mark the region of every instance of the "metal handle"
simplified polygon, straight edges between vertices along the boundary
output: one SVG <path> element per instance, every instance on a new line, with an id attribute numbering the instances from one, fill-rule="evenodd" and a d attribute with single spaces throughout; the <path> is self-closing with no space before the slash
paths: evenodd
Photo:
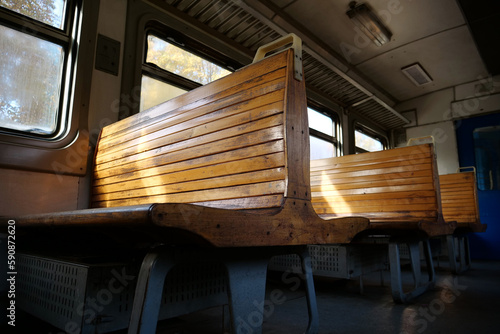
<path id="1" fill-rule="evenodd" d="M 267 44 L 260 47 L 258 49 L 253 60 L 253 63 L 265 58 L 266 54 L 272 51 L 280 49 L 289 44 L 292 44 L 291 47 L 294 51 L 294 76 L 296 80 L 302 81 L 303 76 L 302 71 L 302 41 L 296 34 L 291 33 L 287 35 Z"/>
<path id="2" fill-rule="evenodd" d="M 493 178 L 492 170 L 489 171 L 490 186 L 490 190 L 493 190 L 494 187 Z"/>
<path id="3" fill-rule="evenodd" d="M 459 173 L 463 171 L 464 170 L 471 169 L 474 173 L 475 176 L 476 174 L 476 167 L 474 166 L 468 166 L 464 167 L 459 167 L 456 172 Z"/>
<path id="4" fill-rule="evenodd" d="M 407 143 L 407 146 L 410 146 L 413 141 L 421 140 L 429 138 L 434 146 L 435 146 L 435 140 L 433 136 L 431 134 L 430 136 L 426 136 L 414 138 L 410 138 Z"/>

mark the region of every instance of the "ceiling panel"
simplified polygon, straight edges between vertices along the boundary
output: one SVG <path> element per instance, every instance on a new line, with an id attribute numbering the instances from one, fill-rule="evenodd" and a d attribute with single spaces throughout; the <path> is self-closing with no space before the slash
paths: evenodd
<path id="1" fill-rule="evenodd" d="M 261 12 L 253 10 L 242 2 L 227 0 L 166 0 L 165 4 L 190 16 L 206 27 L 224 35 L 239 45 L 248 49 L 250 53 L 255 53 L 259 46 L 271 42 L 284 35 L 273 21 Z M 310 48 L 305 47 L 303 53 L 303 63 L 305 74 L 306 85 L 339 105 L 355 113 L 361 114 L 382 128 L 387 130 L 407 123 L 406 119 L 398 113 L 389 105 L 381 100 L 371 92 L 333 65 L 327 62 Z M 377 111 L 376 113 L 366 113 L 367 108 Z"/>
<path id="2" fill-rule="evenodd" d="M 386 24 L 393 34 L 390 42 L 380 48 L 369 42 L 355 30 L 353 24 L 346 15 L 350 0 L 164 0 L 165 6 L 181 11 L 199 22 L 200 27 L 230 40 L 247 54 L 253 54 L 258 47 L 290 32 L 297 33 L 304 42 L 304 67 L 307 86 L 322 94 L 346 109 L 363 115 L 386 129 L 398 127 L 406 123 L 404 118 L 393 109 L 395 104 L 432 92 L 470 82 L 489 75 L 475 44 L 481 44 L 482 59 L 492 59 L 490 67 L 498 64 L 499 50 L 492 17 L 498 22 L 497 12 L 486 5 L 486 0 L 450 0 L 374 0 L 358 1 L 368 4 Z M 401 73 L 401 67 L 419 62 L 435 81 L 419 88 Z M 471 19 L 472 35 L 466 20 L 467 14 Z M 457 2 L 465 3 L 465 9 L 461 8 Z"/>
<path id="3" fill-rule="evenodd" d="M 358 1 L 362 3 L 368 3 L 373 10 L 385 23 L 393 35 L 389 44 L 378 47 L 361 34 L 355 27 L 346 14 L 351 0 L 324 1 L 320 0 L 297 0 L 283 10 L 301 21 L 313 33 L 325 41 L 349 62 L 355 65 L 372 58 L 377 55 L 394 49 L 445 30 L 465 25 L 465 20 L 455 0 L 442 0 L 396 1 L 378 0 Z"/>
<path id="4" fill-rule="evenodd" d="M 487 72 L 466 26 L 445 31 L 427 38 L 419 40 L 373 58 L 358 66 L 359 70 L 390 92 L 396 99 L 403 101 L 434 91 L 454 86 L 458 83 L 463 83 L 476 80 L 487 75 Z M 401 67 L 419 62 L 434 81 L 421 87 L 415 86 L 401 71 Z"/>

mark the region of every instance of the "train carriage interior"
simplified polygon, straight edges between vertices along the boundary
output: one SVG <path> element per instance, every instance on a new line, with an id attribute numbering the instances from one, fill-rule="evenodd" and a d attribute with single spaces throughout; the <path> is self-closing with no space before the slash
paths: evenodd
<path id="1" fill-rule="evenodd" d="M 500 291 L 500 32 L 500 1 L 483 0 L 0 0 L 0 300 L 2 333 L 310 333 L 497 333 Z"/>

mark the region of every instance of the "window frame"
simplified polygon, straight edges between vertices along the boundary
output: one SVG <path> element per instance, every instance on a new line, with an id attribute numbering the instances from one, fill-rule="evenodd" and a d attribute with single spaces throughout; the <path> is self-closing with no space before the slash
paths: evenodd
<path id="1" fill-rule="evenodd" d="M 85 7 L 82 0 L 67 0 L 66 7 L 65 21 L 61 29 L 56 28 L 0 6 L 0 24 L 7 27 L 23 32 L 59 45 L 64 44 L 65 57 L 61 77 L 61 82 L 57 130 L 51 135 L 43 135 L 6 128 L 2 128 L 0 132 L 0 167 L 54 173 L 60 175 L 85 175 L 86 171 L 89 152 L 88 109 L 90 97 L 90 85 L 92 74 L 97 27 L 91 18 L 99 13 L 99 2 L 85 2 Z"/>
<path id="2" fill-rule="evenodd" d="M 0 25 L 59 46 L 63 49 L 64 53 L 60 86 L 60 93 L 56 121 L 56 126 L 54 132 L 49 134 L 40 134 L 19 130 L 4 127 L 0 127 L 0 133 L 14 136 L 51 141 L 59 139 L 67 133 L 70 105 L 68 96 L 74 79 L 74 74 L 72 70 L 76 63 L 76 58 L 73 54 L 73 44 L 78 42 L 74 40 L 73 32 L 74 25 L 78 24 L 75 20 L 75 10 L 80 1 L 76 1 L 66 0 L 63 27 L 60 29 L 0 6 Z"/>
<path id="3" fill-rule="evenodd" d="M 333 136 L 331 136 L 318 130 L 314 129 L 309 126 L 309 135 L 314 137 L 328 142 L 333 144 L 336 156 L 340 156 L 340 143 L 339 139 L 340 131 L 340 118 L 338 114 L 334 111 L 315 102 L 311 100 L 308 100 L 307 107 L 311 109 L 332 119 L 333 125 Z"/>
<path id="4" fill-rule="evenodd" d="M 229 71 L 233 72 L 243 66 L 235 61 L 208 47 L 192 38 L 177 31 L 157 21 L 150 21 L 145 26 L 143 38 L 144 42 L 143 49 L 143 53 L 141 61 L 141 80 L 144 75 L 162 82 L 188 91 L 204 85 L 159 67 L 154 64 L 146 62 L 148 49 L 148 36 L 152 35 L 186 51 L 193 54 Z"/>
<path id="5" fill-rule="evenodd" d="M 356 145 L 356 137 L 355 135 L 356 131 L 357 131 L 363 134 L 379 141 L 382 145 L 382 150 L 386 150 L 388 147 L 388 140 L 386 136 L 366 126 L 359 123 L 355 123 L 354 130 L 354 134 L 353 139 L 354 137 L 354 142 L 355 154 L 362 153 L 366 153 L 371 152 L 364 149 Z"/>

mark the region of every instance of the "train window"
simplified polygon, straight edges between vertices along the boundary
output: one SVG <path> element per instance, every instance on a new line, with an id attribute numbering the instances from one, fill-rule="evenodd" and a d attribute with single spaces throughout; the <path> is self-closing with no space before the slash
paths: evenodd
<path id="1" fill-rule="evenodd" d="M 145 62 L 143 66 L 143 73 L 141 91 L 141 104 L 140 111 L 147 109 L 172 98 L 198 86 L 203 85 L 218 79 L 232 72 L 196 54 L 171 43 L 165 38 L 161 38 L 153 34 L 148 34 Z"/>
<path id="2" fill-rule="evenodd" d="M 54 139 L 65 133 L 69 107 L 68 89 L 70 82 L 69 69 L 73 64 L 70 58 L 70 52 L 75 42 L 73 38 L 74 28 L 67 15 L 72 2 L 62 0 L 42 1 L 26 0 L 22 1 L 0 1 L 0 78 L 2 86 L 0 93 L 0 125 L 2 132 L 49 139 Z"/>
<path id="3" fill-rule="evenodd" d="M 65 0 L 37 1 L 29 1 L 25 0 L 23 1 L 1 1 L 0 6 L 4 7 L 19 14 L 20 14 L 49 25 L 56 28 L 62 29 L 64 20 L 64 10 Z"/>
<path id="4" fill-rule="evenodd" d="M 310 137 L 310 156 L 311 160 L 332 157 L 337 155 L 336 123 L 337 122 L 330 116 L 312 108 L 308 108 L 308 114 Z"/>
<path id="5" fill-rule="evenodd" d="M 477 128 L 473 131 L 474 149 L 477 172 L 476 177 L 479 190 L 500 190 L 500 126 L 488 126 L 490 127 Z"/>
<path id="6" fill-rule="evenodd" d="M 362 128 L 359 127 L 355 129 L 355 141 L 356 153 L 360 153 L 369 152 L 379 151 L 384 149 L 384 141 L 381 137 Z"/>
<path id="7" fill-rule="evenodd" d="M 159 80 L 154 79 L 147 75 L 142 75 L 141 90 L 140 111 L 146 110 L 159 104 L 163 102 L 171 99 L 188 91 L 186 90 L 172 85 Z"/>

